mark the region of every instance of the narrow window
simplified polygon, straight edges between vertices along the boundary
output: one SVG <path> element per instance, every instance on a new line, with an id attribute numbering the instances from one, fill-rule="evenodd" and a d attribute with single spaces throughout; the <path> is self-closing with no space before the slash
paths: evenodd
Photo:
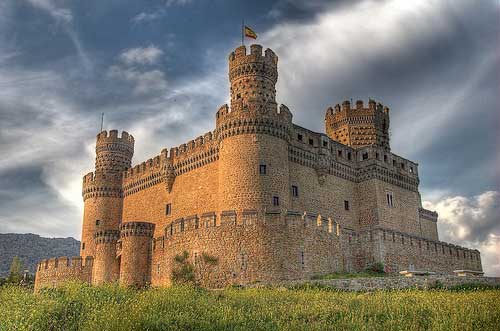
<path id="1" fill-rule="evenodd" d="M 389 207 L 393 207 L 394 206 L 393 203 L 393 193 L 391 192 L 387 192 L 386 194 L 387 204 Z"/>
<path id="2" fill-rule="evenodd" d="M 160 264 L 157 264 L 157 274 L 160 274 Z"/>
<path id="3" fill-rule="evenodd" d="M 363 161 L 364 160 L 368 159 L 368 153 L 363 153 L 362 156 Z"/>
<path id="4" fill-rule="evenodd" d="M 405 169 L 405 164 L 403 163 L 401 163 L 401 168 L 404 169 Z"/>
<path id="5" fill-rule="evenodd" d="M 279 197 L 275 196 L 273 196 L 273 206 L 279 206 Z"/>
<path id="6" fill-rule="evenodd" d="M 301 251 L 300 254 L 301 264 L 303 270 L 305 267 L 305 262 L 304 251 Z"/>
<path id="7" fill-rule="evenodd" d="M 96 220 L 96 226 L 99 226 L 101 222 L 100 220 Z"/>
<path id="8" fill-rule="evenodd" d="M 180 222 L 180 231 L 183 232 L 184 230 L 185 224 L 183 218 Z"/>
<path id="9" fill-rule="evenodd" d="M 384 162 L 388 162 L 388 158 L 387 155 L 384 155 Z"/>
<path id="10" fill-rule="evenodd" d="M 344 207 L 347 212 L 350 208 L 349 203 L 349 201 L 345 200 L 344 203 Z"/>
<path id="11" fill-rule="evenodd" d="M 376 153 L 376 159 L 379 160 L 379 153 Z"/>
<path id="12" fill-rule="evenodd" d="M 412 173 L 413 173 L 413 168 L 411 165 L 409 168 L 409 172 Z"/>
<path id="13" fill-rule="evenodd" d="M 294 197 L 298 197 L 298 187 L 294 185 L 292 185 L 292 196 Z"/>
<path id="14" fill-rule="evenodd" d="M 393 160 L 393 165 L 395 168 L 396 164 L 396 160 Z"/>
<path id="15" fill-rule="evenodd" d="M 84 250 L 85 250 L 85 242 L 82 242 L 81 249 Z"/>
<path id="16" fill-rule="evenodd" d="M 342 150 L 338 150 L 338 157 L 342 157 Z"/>
<path id="17" fill-rule="evenodd" d="M 262 176 L 263 175 L 267 173 L 267 166 L 263 164 L 261 164 L 259 168 L 259 172 Z"/>
<path id="18" fill-rule="evenodd" d="M 314 143 L 313 139 L 309 139 L 309 143 L 310 145 L 314 145 Z"/>
<path id="19" fill-rule="evenodd" d="M 303 141 L 303 138 L 302 134 L 298 134 L 297 137 L 299 141 Z"/>
<path id="20" fill-rule="evenodd" d="M 170 204 L 166 204 L 165 213 L 165 215 L 170 215 L 171 213 L 171 204 L 169 203 Z"/>
<path id="21" fill-rule="evenodd" d="M 347 159 L 350 160 L 352 159 L 352 154 L 353 153 L 349 152 L 347 154 Z"/>
<path id="22" fill-rule="evenodd" d="M 327 141 L 323 141 L 323 146 L 325 147 L 329 146 L 328 145 Z"/>

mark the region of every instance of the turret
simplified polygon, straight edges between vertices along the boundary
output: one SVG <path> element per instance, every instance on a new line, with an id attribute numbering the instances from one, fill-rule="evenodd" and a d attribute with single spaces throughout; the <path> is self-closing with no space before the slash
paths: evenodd
<path id="1" fill-rule="evenodd" d="M 108 132 L 103 131 L 97 135 L 96 144 L 96 150 L 95 173 L 90 173 L 84 176 L 83 183 L 84 214 L 83 218 L 81 246 L 81 256 L 95 256 L 95 240 L 94 236 L 96 232 L 109 230 L 118 231 L 121 220 L 122 212 L 122 172 L 130 167 L 134 149 L 134 138 L 125 131 L 119 136 L 117 130 L 112 130 Z"/>
<path id="2" fill-rule="evenodd" d="M 103 230 L 97 231 L 94 235 L 95 249 L 94 265 L 92 273 L 92 284 L 97 285 L 117 281 L 119 277 L 119 260 L 116 255 L 116 248 L 120 233 L 118 230 Z"/>
<path id="3" fill-rule="evenodd" d="M 120 226 L 121 248 L 120 278 L 120 285 L 125 286 L 142 287 L 151 282 L 151 266 L 152 244 L 152 240 L 154 232 L 155 224 L 146 222 L 125 222 Z"/>
<path id="4" fill-rule="evenodd" d="M 326 112 L 325 119 L 326 133 L 332 139 L 346 145 L 356 148 L 361 148 L 366 146 L 375 145 L 383 148 L 390 152 L 389 133 L 389 108 L 385 107 L 381 104 L 370 99 L 368 103 L 368 107 L 364 107 L 364 102 L 361 100 L 356 101 L 355 106 L 351 108 L 351 102 L 347 100 L 340 105 L 328 108 Z"/>
<path id="5" fill-rule="evenodd" d="M 224 105 L 218 110 L 216 118 L 216 133 L 220 141 L 219 154 L 219 210 L 243 210 L 247 209 L 263 211 L 270 208 L 275 209 L 286 208 L 288 198 L 288 143 L 292 126 L 292 114 L 285 105 L 277 106 L 275 86 L 278 78 L 278 58 L 272 50 L 268 49 L 264 51 L 261 45 L 251 45 L 249 50 L 244 46 L 237 47 L 229 56 L 230 106 Z"/>

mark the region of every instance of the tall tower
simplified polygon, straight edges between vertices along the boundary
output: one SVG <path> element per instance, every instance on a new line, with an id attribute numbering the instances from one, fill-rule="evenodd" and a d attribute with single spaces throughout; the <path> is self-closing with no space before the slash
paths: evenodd
<path id="1" fill-rule="evenodd" d="M 361 148 L 367 146 L 374 145 L 382 147 L 386 150 L 390 152 L 389 135 L 389 108 L 370 99 L 369 101 L 368 108 L 364 107 L 363 101 L 358 100 L 353 109 L 349 101 L 344 101 L 341 107 L 338 103 L 335 107 L 329 107 L 326 112 L 325 119 L 326 133 L 332 139 L 346 145 L 356 148 Z"/>
<path id="2" fill-rule="evenodd" d="M 278 76 L 277 66 L 278 58 L 272 50 L 266 49 L 264 53 L 261 45 L 251 45 L 249 55 L 245 46 L 241 46 L 229 55 L 229 72 L 231 107 L 224 105 L 217 111 L 216 126 L 217 134 L 220 141 L 219 152 L 219 210 L 255 210 L 261 212 L 270 208 L 279 209 L 288 207 L 289 194 L 288 145 L 292 123 L 292 115 L 286 106 L 277 107 L 275 86 Z"/>
<path id="3" fill-rule="evenodd" d="M 117 130 L 112 130 L 108 132 L 104 131 L 97 135 L 96 150 L 95 173 L 90 173 L 83 177 L 83 188 L 84 212 L 82 230 L 81 248 L 80 253 L 81 257 L 88 256 L 96 256 L 96 241 L 110 249 L 114 245 L 108 245 L 110 237 L 117 239 L 117 235 L 109 235 L 118 230 L 122 215 L 122 172 L 130 167 L 134 149 L 134 138 L 124 131 L 119 138 Z M 109 256 L 112 252 L 101 252 L 100 256 Z M 93 238 L 98 231 L 101 234 L 99 238 Z M 103 234 L 106 239 L 101 238 Z"/>

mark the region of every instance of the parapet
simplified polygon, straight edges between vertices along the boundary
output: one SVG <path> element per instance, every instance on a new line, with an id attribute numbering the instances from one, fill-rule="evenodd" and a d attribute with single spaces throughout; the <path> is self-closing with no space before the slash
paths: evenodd
<path id="1" fill-rule="evenodd" d="M 95 232 L 94 236 L 94 240 L 96 244 L 109 243 L 113 243 L 117 241 L 120 237 L 120 232 L 117 230 L 103 230 Z"/>
<path id="2" fill-rule="evenodd" d="M 97 143 L 107 143 L 120 142 L 126 144 L 131 144 L 133 147 L 134 141 L 134 137 L 127 132 L 125 131 L 122 132 L 121 136 L 118 135 L 118 130 L 110 130 L 109 133 L 105 130 L 104 130 L 97 135 Z"/>
<path id="3" fill-rule="evenodd" d="M 326 112 L 326 116 L 333 115 L 337 113 L 344 112 L 349 112 L 349 114 L 354 116 L 359 115 L 366 115 L 360 112 L 364 111 L 365 113 L 369 112 L 373 113 L 376 111 L 386 114 L 390 113 L 389 112 L 389 108 L 381 103 L 378 103 L 372 99 L 369 99 L 368 106 L 366 108 L 363 100 L 357 100 L 353 108 L 349 99 L 342 102 L 342 104 L 337 104 L 333 107 L 328 107 Z"/>
<path id="4" fill-rule="evenodd" d="M 273 65 L 277 65 L 278 59 L 277 55 L 270 49 L 268 47 L 265 51 L 264 54 L 262 53 L 263 47 L 257 44 L 250 45 L 250 52 L 248 55 L 246 46 L 240 46 L 230 53 L 229 58 L 229 62 L 230 64 L 236 61 L 239 63 L 242 62 L 266 62 Z"/>
<path id="5" fill-rule="evenodd" d="M 130 222 L 122 223 L 120 227 L 120 233 L 121 237 L 138 236 L 144 236 L 152 238 L 154 234 L 155 224 L 147 222 L 137 222 L 133 221 L 135 222 Z"/>
<path id="6" fill-rule="evenodd" d="M 84 261 L 81 256 L 69 258 L 67 257 L 52 258 L 40 261 L 37 267 L 35 282 L 35 292 L 36 292 L 45 287 L 53 287 L 65 282 L 72 280 L 80 281 L 90 283 L 93 265 L 93 256 L 87 256 Z"/>

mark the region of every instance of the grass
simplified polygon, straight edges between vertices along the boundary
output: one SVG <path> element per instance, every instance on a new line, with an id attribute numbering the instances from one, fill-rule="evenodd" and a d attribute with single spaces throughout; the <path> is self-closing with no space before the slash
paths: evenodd
<path id="1" fill-rule="evenodd" d="M 83 284 L 69 283 L 62 288 L 46 290 L 36 296 L 28 289 L 12 286 L 0 287 L 0 330 L 216 330 L 440 330 L 497 330 L 500 323 L 500 290 L 470 287 L 458 288 L 452 291 L 438 289 L 426 291 L 416 290 L 384 291 L 361 293 L 342 292 L 319 288 L 299 289 L 271 288 L 254 288 L 246 289 L 230 288 L 219 291 L 210 291 L 188 287 L 179 287 L 143 290 L 126 289 L 115 286 L 91 287 Z"/>
<path id="2" fill-rule="evenodd" d="M 313 280 L 330 279 L 346 279 L 357 278 L 378 277 L 389 277 L 390 275 L 385 273 L 375 272 L 367 270 L 363 271 L 354 273 L 333 273 L 322 275 L 316 275 L 312 277 Z"/>

